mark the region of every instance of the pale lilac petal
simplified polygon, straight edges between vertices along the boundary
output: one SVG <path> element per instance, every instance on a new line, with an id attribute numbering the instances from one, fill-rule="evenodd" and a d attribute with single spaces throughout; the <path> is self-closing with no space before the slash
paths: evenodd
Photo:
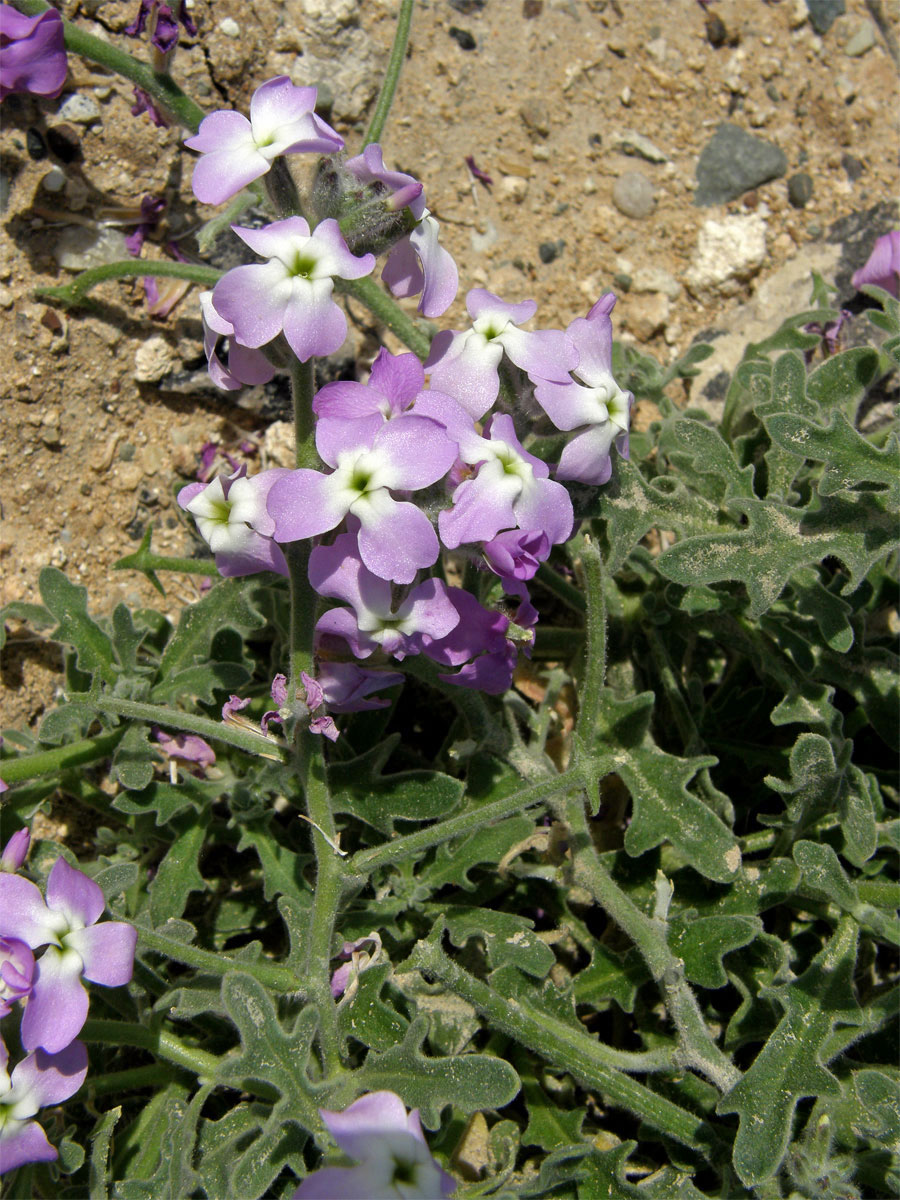
<path id="1" fill-rule="evenodd" d="M 11 835 L 0 854 L 0 871 L 15 872 L 24 864 L 30 844 L 30 832 L 27 828 L 23 828 Z"/>
<path id="2" fill-rule="evenodd" d="M 23 92 L 50 98 L 58 96 L 64 87 L 67 75 L 67 65 L 62 18 L 58 12 L 51 8 L 34 16 L 25 16 L 9 5 L 3 4 L 0 8 L 0 32 L 2 36 L 0 47 L 0 101 L 13 92 Z"/>
<path id="3" fill-rule="evenodd" d="M 597 311 L 602 299 L 592 310 L 588 318 L 577 318 L 567 327 L 567 334 L 576 346 L 579 356 L 576 372 L 581 380 L 591 386 L 600 386 L 610 376 L 612 363 L 612 322 L 607 312 Z M 615 295 L 608 293 L 613 298 L 615 302 Z"/>
<path id="4" fill-rule="evenodd" d="M 440 513 L 438 521 L 441 540 L 448 549 L 454 549 L 464 542 L 488 541 L 503 529 L 517 525 L 513 506 L 522 488 L 522 481 L 519 477 L 505 473 L 501 462 L 494 460 L 485 464 L 474 478 L 466 480 L 458 486 L 453 495 L 453 508 Z"/>
<path id="5" fill-rule="evenodd" d="M 332 300 L 333 282 L 332 278 L 309 280 L 294 278 L 293 283 L 293 293 L 283 315 L 283 327 L 286 341 L 302 363 L 315 356 L 327 356 L 338 349 L 346 338 L 347 324 L 343 310 Z"/>
<path id="6" fill-rule="evenodd" d="M 331 741 L 337 741 L 340 733 L 333 719 L 330 715 L 326 714 L 325 715 L 313 718 L 310 722 L 309 727 L 310 733 L 327 737 Z"/>
<path id="7" fill-rule="evenodd" d="M 369 635 L 360 631 L 355 614 L 348 608 L 334 608 L 324 613 L 319 619 L 315 627 L 317 639 L 336 638 L 347 643 L 354 657 L 364 659 L 380 648 L 380 643 Z M 322 642 L 323 647 L 328 643 Z"/>
<path id="8" fill-rule="evenodd" d="M 541 381 L 537 382 L 535 388 L 535 398 L 558 429 L 566 431 L 597 421 L 599 413 L 598 403 L 593 390 L 571 380 L 567 383 Z"/>
<path id="9" fill-rule="evenodd" d="M 447 436 L 444 428 L 437 422 L 427 417 L 404 415 L 381 426 L 374 440 L 373 447 L 390 465 L 389 476 L 386 472 L 386 486 L 403 490 L 417 490 L 431 485 L 444 476 L 454 464 L 457 456 L 457 447 Z"/>
<path id="10" fill-rule="evenodd" d="M 94 924 L 100 917 L 105 907 L 105 900 L 101 888 L 84 873 L 70 866 L 61 856 L 56 861 L 48 877 L 46 888 L 47 905 L 50 909 L 63 913 L 72 928 Z"/>
<path id="11" fill-rule="evenodd" d="M 606 483 L 610 478 L 612 469 L 610 450 L 619 429 L 611 423 L 591 427 L 575 435 L 564 447 L 556 473 L 557 478 L 572 480 L 588 484 L 599 485 Z"/>
<path id="12" fill-rule="evenodd" d="M 319 667 L 318 681 L 322 687 L 328 707 L 335 713 L 363 711 L 386 707 L 391 702 L 386 698 L 365 699 L 370 693 L 391 687 L 403 682 L 404 676 L 398 672 L 376 671 L 363 668 L 354 663 L 329 662 L 325 660 Z"/>
<path id="13" fill-rule="evenodd" d="M 371 252 L 357 257 L 350 250 L 341 232 L 337 220 L 329 218 L 320 222 L 313 234 L 317 251 L 323 253 L 324 263 L 329 274 L 350 280 L 363 277 L 371 273 L 375 265 L 375 257 Z"/>
<path id="14" fill-rule="evenodd" d="M 499 392 L 498 367 L 503 354 L 503 347 L 499 341 L 486 342 L 480 334 L 470 330 L 465 333 L 441 331 L 433 340 L 425 369 L 431 373 L 431 388 L 455 398 L 475 420 L 484 415 L 492 405 Z"/>
<path id="15" fill-rule="evenodd" d="M 357 537 L 353 532 L 339 535 L 331 546 L 321 546 L 314 548 L 310 556 L 308 571 L 309 582 L 319 595 L 342 600 L 352 605 L 357 612 L 373 610 L 387 614 L 391 608 L 391 588 L 388 582 L 366 570 L 359 557 Z"/>
<path id="16" fill-rule="evenodd" d="M 217 283 L 213 293 L 213 301 L 218 311 L 233 324 L 236 336 L 242 344 L 256 349 L 275 338 L 283 328 L 285 312 L 294 295 L 293 282 L 287 275 L 283 265 L 276 260 L 265 264 L 240 266 L 229 271 Z"/>
<path id="17" fill-rule="evenodd" d="M 424 218 L 409 235 L 409 243 L 420 259 L 424 276 L 424 289 L 418 308 L 425 317 L 432 319 L 443 314 L 456 298 L 458 287 L 458 270 L 452 255 L 439 244 L 439 227 L 437 221 L 429 215 Z"/>
<path id="18" fill-rule="evenodd" d="M 497 296 L 482 288 L 473 288 L 467 294 L 466 304 L 468 312 L 473 321 L 483 318 L 495 321 L 500 325 L 510 322 L 517 327 L 533 317 L 538 309 L 535 301 L 528 300 L 515 304 L 504 302 Z"/>
<path id="19" fill-rule="evenodd" d="M 306 468 L 293 471 L 276 482 L 269 493 L 267 504 L 268 513 L 275 523 L 274 537 L 279 542 L 289 542 L 322 534 L 338 525 L 347 512 L 347 505 L 343 490 L 330 482 L 334 478 Z"/>
<path id="20" fill-rule="evenodd" d="M 192 189 L 200 203 L 221 204 L 270 169 L 270 163 L 259 151 L 253 138 L 250 122 L 242 115 L 232 111 L 218 111 L 205 117 L 197 134 L 185 141 L 186 147 L 202 152 L 195 164 L 192 179 Z"/>
<path id="21" fill-rule="evenodd" d="M 228 375 L 242 385 L 254 386 L 267 383 L 275 377 L 275 368 L 265 354 L 258 350 L 244 346 L 232 339 L 228 355 Z"/>
<path id="22" fill-rule="evenodd" d="M 578 364 L 578 352 L 569 337 L 560 330 L 542 330 L 530 332 L 510 327 L 501 335 L 500 339 L 510 359 L 533 379 L 551 379 L 565 382 L 569 377 L 569 372 Z"/>
<path id="23" fill-rule="evenodd" d="M 341 380 L 327 384 L 318 391 L 313 401 L 313 411 L 321 418 L 332 419 L 357 420 L 377 415 L 383 419 L 383 414 L 379 405 L 379 397 L 371 387 L 355 381 L 345 381 Z"/>
<path id="24" fill-rule="evenodd" d="M 132 978 L 137 932 L 134 926 L 124 922 L 108 921 L 88 928 L 72 932 L 66 936 L 66 946 L 77 951 L 83 960 L 83 974 L 85 978 L 100 985 L 113 987 L 127 984 Z"/>
<path id="25" fill-rule="evenodd" d="M 400 583 L 412 583 L 418 570 L 433 565 L 439 554 L 440 548 L 437 536 L 427 516 L 414 504 L 404 501 L 395 501 L 382 489 L 356 502 L 350 510 L 360 519 L 359 550 L 363 561 L 370 571 L 382 578 Z"/>
<path id="26" fill-rule="evenodd" d="M 81 1030 L 87 1017 L 89 1004 L 88 995 L 81 981 L 82 960 L 75 951 L 61 951 L 51 945 L 36 963 L 32 992 L 22 1017 L 21 1038 L 24 1048 L 29 1051 L 41 1047 L 49 1053 L 55 1053 L 67 1047 Z"/>
<path id="27" fill-rule="evenodd" d="M 382 346 L 372 365 L 368 388 L 389 400 L 393 411 L 399 413 L 410 404 L 424 387 L 425 374 L 421 361 L 414 353 L 405 353 L 394 356 Z"/>
<path id="28" fill-rule="evenodd" d="M 431 417 L 445 428 L 451 441 L 457 445 L 460 458 L 471 466 L 485 459 L 484 439 L 475 427 L 475 420 L 470 412 L 453 398 L 435 390 L 424 391 L 417 399 L 411 415 L 421 415 Z"/>
<path id="29" fill-rule="evenodd" d="M 3 915 L 2 926 L 4 933 L 21 941 L 33 949 L 56 940 L 60 922 L 54 920 L 37 886 L 30 881 L 14 874 L 2 873 L 0 877 L 0 911 Z"/>
<path id="30" fill-rule="evenodd" d="M 491 695 L 501 695 L 510 688 L 517 659 L 517 654 L 514 647 L 510 645 L 503 651 L 483 655 L 469 663 L 453 674 L 439 674 L 439 679 L 453 685 L 466 687 Z"/>
<path id="31" fill-rule="evenodd" d="M 503 531 L 483 546 L 483 552 L 489 568 L 503 579 L 521 581 L 533 578 L 541 564 L 549 555 L 551 542 L 544 530 L 517 530 Z"/>
<path id="32" fill-rule="evenodd" d="M 287 702 L 287 680 L 285 674 L 279 673 L 273 677 L 271 685 L 270 694 L 273 701 L 280 707 L 284 706 Z M 304 684 L 307 677 L 303 676 Z M 316 705 L 311 705 L 311 707 L 316 707 Z"/>
<path id="33" fill-rule="evenodd" d="M 355 1160 L 359 1161 L 368 1157 L 372 1139 L 378 1139 L 391 1132 L 410 1133 L 406 1107 L 400 1097 L 392 1092 L 384 1090 L 370 1093 L 359 1098 L 341 1112 L 320 1109 L 320 1114 L 327 1129 L 342 1151 Z M 424 1141 L 420 1134 L 419 1140 Z"/>
<path id="34" fill-rule="evenodd" d="M 900 230 L 895 230 L 878 238 L 871 254 L 865 265 L 855 272 L 851 279 L 852 285 L 858 290 L 868 284 L 882 287 L 897 299 L 900 286 Z"/>
<path id="35" fill-rule="evenodd" d="M 301 1183 L 292 1196 L 292 1200 L 368 1200 L 373 1200 L 371 1172 L 365 1167 L 340 1168 L 336 1167 L 327 1167 L 311 1173 Z"/>
<path id="36" fill-rule="evenodd" d="M 412 590 L 410 594 L 397 610 L 397 616 L 415 627 L 416 634 L 425 635 L 436 640 L 448 635 L 459 623 L 460 617 L 448 594 L 447 586 L 443 581 L 429 578 Z"/>
<path id="37" fill-rule="evenodd" d="M 417 253 L 408 234 L 394 245 L 391 249 L 382 272 L 381 278 L 396 298 L 403 298 L 416 295 L 422 292 L 425 284 L 425 276 Z"/>
<path id="38" fill-rule="evenodd" d="M 517 525 L 524 529 L 540 528 L 545 531 L 551 542 L 555 544 L 567 540 L 571 534 L 574 522 L 572 501 L 563 486 L 548 479 L 536 479 L 524 488 L 513 506 Z"/>
<path id="39" fill-rule="evenodd" d="M 35 1121 L 29 1120 L 25 1122 L 10 1121 L 0 1134 L 0 1176 L 25 1164 L 31 1163 L 55 1161 L 58 1157 L 58 1152 L 49 1142 L 43 1128 Z"/>
<path id="40" fill-rule="evenodd" d="M 326 464 L 335 468 L 338 464 L 340 455 L 354 451 L 360 452 L 370 450 L 373 446 L 376 436 L 386 422 L 380 414 L 372 413 L 355 419 L 328 416 L 320 418 L 316 426 L 316 445 L 319 455 Z"/>
<path id="41" fill-rule="evenodd" d="M 287 259 L 300 247 L 304 245 L 311 236 L 308 222 L 302 217 L 292 216 L 268 224 L 260 228 L 232 226 L 233 231 L 254 253 L 266 258 L 274 258 L 284 255 Z"/>
<path id="42" fill-rule="evenodd" d="M 51 1054 L 40 1048 L 19 1063 L 12 1073 L 11 1080 L 14 1092 L 30 1093 L 38 1108 L 59 1104 L 73 1096 L 83 1084 L 88 1068 L 88 1055 L 83 1043 L 74 1041 L 58 1052 Z"/>

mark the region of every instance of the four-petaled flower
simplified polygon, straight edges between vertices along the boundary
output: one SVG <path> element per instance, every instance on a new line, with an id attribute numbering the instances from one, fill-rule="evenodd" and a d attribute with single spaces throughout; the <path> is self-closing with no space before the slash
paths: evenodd
<path id="1" fill-rule="evenodd" d="M 439 1200 L 451 1196 L 456 1189 L 456 1181 L 440 1167 L 428 1150 L 417 1109 L 408 1113 L 400 1097 L 389 1091 L 378 1091 L 362 1096 L 341 1112 L 319 1109 L 323 1122 L 340 1149 L 359 1164 L 356 1168 L 327 1167 L 312 1173 L 301 1183 L 291 1200 L 364 1200 Z"/>
<path id="2" fill-rule="evenodd" d="M 215 111 L 202 121 L 198 133 L 184 141 L 186 146 L 203 154 L 194 167 L 192 186 L 197 199 L 204 203 L 219 204 L 229 199 L 251 182 L 269 172 L 273 160 L 280 155 L 305 152 L 331 154 L 343 148 L 343 140 L 331 127 L 314 113 L 317 95 L 316 87 L 295 87 L 288 76 L 279 76 L 265 83 L 255 91 L 250 103 L 250 119 L 232 110 Z"/>
<path id="3" fill-rule="evenodd" d="M 199 482 L 189 484 L 180 490 L 177 497 L 179 505 L 195 517 L 199 531 L 215 555 L 217 569 L 224 577 L 237 577 L 268 570 L 287 576 L 288 570 L 283 553 L 273 539 L 274 523 L 266 508 L 266 500 L 270 490 L 281 477 L 291 473 L 287 468 L 273 468 L 248 477 L 243 466 L 230 476 L 219 476 L 207 484 Z"/>
<path id="4" fill-rule="evenodd" d="M 87 1050 L 81 1042 L 73 1041 L 58 1053 L 48 1053 L 40 1048 L 18 1063 L 11 1075 L 7 1073 L 8 1051 L 0 1039 L 0 1175 L 27 1163 L 53 1161 L 58 1157 L 58 1152 L 49 1142 L 43 1129 L 33 1118 L 41 1107 L 59 1104 L 76 1093 L 84 1081 L 87 1071 Z"/>
<path id="5" fill-rule="evenodd" d="M 232 269 L 215 285 L 212 302 L 216 311 L 232 326 L 239 344 L 258 349 L 282 333 L 301 363 L 315 356 L 327 356 L 339 348 L 346 335 L 346 316 L 333 299 L 334 277 L 357 279 L 369 274 L 376 261 L 371 253 L 358 258 L 350 252 L 334 219 L 323 220 L 311 234 L 308 223 L 302 217 L 290 217 L 257 229 L 232 226 L 235 233 L 256 253 L 270 260 L 264 264 L 251 264 Z"/>
<path id="6" fill-rule="evenodd" d="M 105 906 L 104 894 L 95 882 L 59 857 L 51 870 L 46 884 L 46 903 L 35 883 L 16 875 L 0 874 L 0 906 L 5 934 L 24 943 L 32 949 L 47 947 L 35 964 L 32 988 L 21 1022 L 21 1040 L 26 1051 L 41 1048 L 51 1054 L 65 1049 L 81 1030 L 88 1012 L 88 995 L 81 981 L 82 977 L 104 986 L 119 986 L 131 980 L 137 932 L 129 923 L 111 921 L 97 924 Z"/>

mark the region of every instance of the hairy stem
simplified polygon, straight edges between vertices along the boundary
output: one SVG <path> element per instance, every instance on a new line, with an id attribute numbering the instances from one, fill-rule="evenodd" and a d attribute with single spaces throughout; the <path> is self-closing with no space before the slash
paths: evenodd
<path id="1" fill-rule="evenodd" d="M 363 143 L 363 147 L 380 140 L 395 94 L 406 53 L 410 29 L 414 0 L 401 0 L 400 10 L 392 48 L 385 75 Z"/>
<path id="2" fill-rule="evenodd" d="M 76 766 L 81 766 L 107 758 L 118 744 L 124 733 L 124 728 L 105 734 L 75 742 L 68 745 L 18 757 L 0 759 L 0 773 L 7 784 L 13 784 L 51 774 Z"/>
<path id="3" fill-rule="evenodd" d="M 122 50 L 90 34 L 74 23 L 63 20 L 65 44 L 67 50 L 125 77 L 144 91 L 179 124 L 195 133 L 205 115 L 204 111 L 178 86 L 167 72 L 159 73 Z M 53 8 L 42 0 L 15 0 L 14 6 L 21 12 L 31 17 Z"/>
<path id="4" fill-rule="evenodd" d="M 119 699 L 102 695 L 85 699 L 86 704 L 103 712 L 161 725 L 196 734 L 231 745 L 248 753 L 282 762 L 288 761 L 288 752 L 284 746 L 265 735 L 222 722 L 158 705 Z"/>
<path id="5" fill-rule="evenodd" d="M 363 304 L 412 351 L 423 361 L 427 358 L 430 349 L 431 337 L 417 322 L 410 318 L 396 302 L 380 288 L 370 276 L 355 280 L 334 279 L 336 291 L 352 296 Z"/>
<path id="6" fill-rule="evenodd" d="M 138 925 L 139 947 L 165 955 L 169 959 L 193 967 L 202 972 L 225 976 L 236 970 L 240 970 L 252 976 L 260 983 L 278 993 L 296 993 L 300 981 L 292 970 L 287 967 L 268 962 L 251 963 L 246 961 L 234 962 L 228 955 L 203 949 L 165 935 L 161 930 L 153 931 Z"/>
<path id="7" fill-rule="evenodd" d="M 536 1009 L 520 998 L 513 1004 L 487 985 L 458 966 L 441 948 L 439 928 L 430 938 L 417 944 L 406 964 L 440 980 L 445 987 L 471 1004 L 490 1021 L 491 1025 L 540 1055 L 557 1070 L 567 1072 L 586 1086 L 598 1089 L 614 1103 L 638 1115 L 652 1127 L 681 1143 L 703 1152 L 712 1143 L 712 1132 L 706 1122 L 649 1089 L 622 1072 L 623 1060 L 617 1052 L 542 1010 Z M 640 1069 L 661 1069 L 664 1065 L 658 1056 L 652 1056 Z M 629 1055 L 626 1060 L 630 1069 L 637 1069 L 637 1062 Z"/>
<path id="8" fill-rule="evenodd" d="M 66 285 L 35 289 L 34 295 L 40 299 L 57 302 L 65 306 L 75 306 L 82 303 L 89 291 L 99 284 L 114 279 L 142 277 L 169 277 L 189 280 L 212 288 L 225 273 L 217 269 L 191 263 L 131 259 L 107 264 L 86 270 Z"/>

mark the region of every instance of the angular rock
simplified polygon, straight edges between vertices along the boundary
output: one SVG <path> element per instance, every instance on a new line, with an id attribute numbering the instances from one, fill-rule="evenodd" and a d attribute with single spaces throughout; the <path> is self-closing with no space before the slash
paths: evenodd
<path id="1" fill-rule="evenodd" d="M 695 205 L 701 207 L 726 203 L 764 183 L 784 175 L 789 164 L 783 150 L 772 143 L 748 133 L 740 127 L 728 122 L 722 122 L 702 151 L 696 167 L 697 187 L 694 198 Z"/>
<path id="2" fill-rule="evenodd" d="M 719 221 L 711 218 L 706 220 L 698 235 L 697 252 L 684 278 L 689 289 L 694 294 L 734 295 L 739 289 L 740 284 L 758 271 L 765 260 L 767 225 L 761 214 L 755 213 L 748 216 L 728 216 Z"/>
<path id="3" fill-rule="evenodd" d="M 806 0 L 810 23 L 817 34 L 821 36 L 827 33 L 836 19 L 845 13 L 846 9 L 845 0 Z"/>
<path id="4" fill-rule="evenodd" d="M 664 163 L 668 161 L 668 157 L 648 138 L 641 134 L 633 131 L 625 131 L 616 138 L 615 145 L 627 155 L 638 156 L 651 163 Z"/>
<path id="5" fill-rule="evenodd" d="M 77 124 L 88 125 L 101 119 L 101 111 L 95 100 L 90 96 L 83 93 L 75 93 L 66 99 L 58 111 L 58 117 L 63 121 L 67 121 Z"/>

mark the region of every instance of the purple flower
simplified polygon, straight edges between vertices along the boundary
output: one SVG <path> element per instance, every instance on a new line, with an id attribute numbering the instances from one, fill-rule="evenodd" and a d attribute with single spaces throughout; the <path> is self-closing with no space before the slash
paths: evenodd
<path id="1" fill-rule="evenodd" d="M 503 415 L 494 416 L 485 427 L 485 436 L 478 434 L 466 410 L 447 397 L 427 392 L 417 403 L 417 411 L 442 421 L 452 439 L 458 444 L 459 458 L 477 469 L 458 485 L 453 494 L 453 508 L 440 513 L 438 521 L 442 541 L 450 550 L 469 542 L 491 541 L 501 531 L 517 527 L 523 530 L 544 532 L 552 544 L 566 540 L 571 532 L 574 518 L 571 501 L 563 486 L 548 479 L 550 469 L 539 459 L 525 451 L 516 435 L 511 417 Z"/>
<path id="2" fill-rule="evenodd" d="M 237 340 L 244 345 L 259 349 L 282 332 L 295 354 L 303 363 L 314 356 L 326 356 L 339 348 L 346 335 L 346 317 L 332 297 L 334 276 L 354 280 L 370 273 L 376 261 L 371 253 L 358 258 L 350 252 L 334 219 L 322 221 L 311 235 L 305 219 L 293 216 L 259 229 L 231 227 L 254 252 L 270 260 L 265 264 L 240 266 L 230 271 L 216 284 L 212 301 L 217 312 L 233 326 Z"/>
<path id="3" fill-rule="evenodd" d="M 340 150 L 344 144 L 342 138 L 314 113 L 317 92 L 315 87 L 295 87 L 288 76 L 279 76 L 265 83 L 255 91 L 250 104 L 250 119 L 232 110 L 215 111 L 202 121 L 197 134 L 185 140 L 184 144 L 202 154 L 194 169 L 192 186 L 197 199 L 204 203 L 220 204 L 229 199 L 251 182 L 267 173 L 274 158 L 282 154 L 307 152 L 329 154 Z"/>
<path id="4" fill-rule="evenodd" d="M 0 1175 L 27 1163 L 53 1161 L 58 1157 L 57 1150 L 50 1144 L 42 1127 L 32 1119 L 41 1107 L 58 1104 L 74 1095 L 82 1085 L 87 1073 L 87 1050 L 81 1042 L 73 1041 L 58 1053 L 48 1053 L 41 1049 L 29 1055 L 14 1068 L 11 1075 L 7 1074 L 8 1052 L 0 1040 Z"/>
<path id="5" fill-rule="evenodd" d="M 128 252 L 135 257 L 139 257 L 144 242 L 148 234 L 157 224 L 166 207 L 166 199 L 149 194 L 145 194 L 142 199 L 140 205 L 141 217 L 133 232 L 126 237 L 125 242 Z"/>
<path id="6" fill-rule="evenodd" d="M 558 330 L 524 331 L 517 327 L 534 316 L 537 306 L 533 300 L 509 305 L 485 289 L 475 288 L 467 294 L 467 308 L 474 326 L 466 332 L 442 331 L 434 338 L 424 369 L 431 372 L 431 387 L 453 397 L 476 419 L 484 415 L 492 406 L 499 392 L 499 364 L 505 351 L 513 363 L 534 379 L 567 380 L 578 360 L 578 354 L 567 335 Z"/>
<path id="7" fill-rule="evenodd" d="M 421 184 L 412 177 L 401 172 L 389 171 L 384 167 L 381 146 L 371 143 L 363 153 L 345 162 L 345 169 L 363 183 L 378 183 L 390 193 L 394 209 L 408 207 L 417 224 L 413 230 L 399 241 L 390 252 L 381 277 L 396 297 L 406 297 L 423 293 L 418 308 L 429 319 L 443 314 L 455 298 L 458 286 L 458 271 L 452 256 L 438 244 L 439 226 L 426 207 Z"/>
<path id="8" fill-rule="evenodd" d="M 212 291 L 204 291 L 199 295 L 204 337 L 204 350 L 207 358 L 210 377 L 215 385 L 224 390 L 238 390 L 245 385 L 257 385 L 269 382 L 275 376 L 275 368 L 262 351 L 242 346 L 234 336 L 234 327 L 214 309 Z M 227 368 L 222 362 L 217 353 L 218 344 L 221 337 L 228 337 L 230 341 Z"/>
<path id="9" fill-rule="evenodd" d="M 352 663 L 322 661 L 319 666 L 317 681 L 326 704 L 331 711 L 341 713 L 364 711 L 387 707 L 391 701 L 384 698 L 370 699 L 371 694 L 403 682 L 403 675 L 397 672 L 369 670 Z"/>
<path id="10" fill-rule="evenodd" d="M 883 288 L 896 298 L 900 292 L 900 230 L 894 230 L 878 238 L 870 256 L 865 265 L 854 273 L 851 280 L 853 287 L 860 291 L 864 285 L 873 285 Z"/>
<path id="11" fill-rule="evenodd" d="M 320 456 L 334 470 L 329 476 L 306 468 L 293 471 L 277 481 L 269 494 L 268 510 L 275 523 L 275 539 L 283 543 L 319 535 L 336 527 L 349 512 L 360 520 L 359 552 L 367 568 L 380 578 L 410 584 L 419 570 L 437 561 L 439 543 L 428 517 L 411 502 L 394 500 L 391 490 L 415 491 L 433 484 L 447 473 L 456 459 L 456 448 L 438 422 L 425 417 L 407 415 L 382 423 L 370 441 L 367 421 L 319 422 L 315 439 Z"/>
<path id="12" fill-rule="evenodd" d="M 35 965 L 32 990 L 22 1018 L 21 1039 L 25 1050 L 40 1048 L 52 1054 L 65 1048 L 82 1028 L 88 1012 L 88 995 L 81 981 L 82 977 L 104 986 L 120 986 L 131 979 L 137 930 L 126 922 L 97 923 L 105 907 L 104 895 L 97 884 L 59 857 L 51 870 L 46 887 L 46 904 L 36 884 L 17 875 L 0 874 L 0 906 L 4 933 L 34 948 L 48 946 Z"/>
<path id="13" fill-rule="evenodd" d="M 198 774 L 216 762 L 215 753 L 205 740 L 197 735 L 181 733 L 171 735 L 158 728 L 154 728 L 153 735 L 159 744 L 159 748 L 168 758 L 171 764 L 194 764 L 198 769 Z"/>
<path id="14" fill-rule="evenodd" d="M 507 636 L 511 626 L 510 618 L 503 613 L 484 608 L 470 593 L 457 588 L 449 588 L 448 594 L 460 617 L 458 625 L 444 638 L 433 641 L 423 637 L 423 651 L 430 658 L 444 666 L 463 666 L 459 672 L 439 676 L 443 681 L 493 694 L 502 694 L 510 687 L 518 655 L 516 644 Z M 525 620 L 538 617 L 534 609 L 520 609 Z"/>
<path id="15" fill-rule="evenodd" d="M 243 466 L 230 476 L 220 476 L 207 484 L 198 482 L 187 485 L 178 492 L 178 504 L 194 516 L 200 533 L 215 555 L 217 569 L 224 577 L 237 577 L 268 570 L 284 575 L 289 573 L 281 548 L 273 541 L 274 522 L 267 512 L 266 501 L 271 489 L 284 476 L 292 473 L 286 468 L 274 468 L 248 477 Z"/>
<path id="16" fill-rule="evenodd" d="M 152 97 L 142 88 L 135 86 L 133 90 L 135 101 L 130 110 L 131 115 L 136 117 L 146 112 L 156 128 L 167 128 L 171 126 L 171 122 L 165 112 L 160 109 Z"/>
<path id="17" fill-rule="evenodd" d="M 524 582 L 534 577 L 540 565 L 549 555 L 551 544 L 549 537 L 543 530 L 508 530 L 498 534 L 481 548 L 489 568 L 509 585 L 506 590 L 519 594 Z"/>
<path id="18" fill-rule="evenodd" d="M 352 942 L 344 942 L 340 957 L 348 960 L 335 970 L 331 979 L 331 988 L 332 996 L 337 999 L 344 995 L 349 986 L 355 991 L 355 982 L 360 974 L 378 962 L 382 954 L 382 943 L 380 935 L 373 930 L 369 935 L 359 938 Z M 373 948 L 367 952 L 359 949 L 367 943 L 372 943 Z"/>
<path id="19" fill-rule="evenodd" d="M 389 1091 L 378 1091 L 362 1096 L 341 1112 L 319 1109 L 327 1129 L 341 1150 L 360 1165 L 352 1168 L 324 1168 L 309 1175 L 295 1192 L 292 1200 L 369 1200 L 376 1196 L 381 1200 L 441 1200 L 452 1195 L 458 1185 L 439 1165 L 428 1151 L 417 1110 L 408 1113 L 400 1097 Z"/>
<path id="20" fill-rule="evenodd" d="M 50 98 L 58 96 L 64 87 L 67 74 L 67 60 L 64 42 L 64 30 L 62 18 L 56 10 L 51 8 L 32 17 L 26 16 L 8 4 L 0 4 L 0 102 L 12 92 L 23 92 Z"/>
<path id="21" fill-rule="evenodd" d="M 9 839 L 0 855 L 0 871 L 14 872 L 18 870 L 23 864 L 27 855 L 30 843 L 30 830 L 22 829 L 13 834 Z"/>
<path id="22" fill-rule="evenodd" d="M 343 600 L 353 608 L 334 608 L 322 615 L 315 628 L 320 641 L 327 636 L 345 639 L 356 658 L 366 658 L 379 648 L 400 660 L 408 654 L 419 654 L 422 635 L 439 640 L 459 623 L 459 616 L 448 597 L 446 585 L 441 580 L 429 579 L 411 589 L 399 603 L 395 602 L 391 585 L 367 569 L 359 556 L 356 531 L 341 534 L 331 546 L 319 546 L 312 551 L 309 564 L 309 580 L 315 590 L 321 595 Z"/>
<path id="23" fill-rule="evenodd" d="M 424 369 L 416 354 L 406 353 L 395 356 L 382 347 L 373 361 L 369 381 L 365 384 L 349 380 L 340 380 L 327 384 L 318 391 L 313 402 L 313 409 L 320 419 L 359 420 L 379 415 L 384 420 L 390 420 L 401 415 L 411 408 L 416 398 L 424 389 Z"/>
<path id="24" fill-rule="evenodd" d="M 606 293 L 593 307 L 586 318 L 578 318 L 569 325 L 567 332 L 578 350 L 579 358 L 575 380 L 536 382 L 535 397 L 558 429 L 577 431 L 564 447 L 556 473 L 557 478 L 598 485 L 607 482 L 612 472 L 611 449 L 614 443 L 622 455 L 627 457 L 629 418 L 633 395 L 620 389 L 611 374 L 612 323 L 609 315 L 616 301 L 613 293 Z"/>
<path id="25" fill-rule="evenodd" d="M 31 991 L 35 962 L 31 949 L 24 943 L 16 938 L 0 936 L 0 1018 L 9 1014 L 15 1002 L 28 997 Z"/>

